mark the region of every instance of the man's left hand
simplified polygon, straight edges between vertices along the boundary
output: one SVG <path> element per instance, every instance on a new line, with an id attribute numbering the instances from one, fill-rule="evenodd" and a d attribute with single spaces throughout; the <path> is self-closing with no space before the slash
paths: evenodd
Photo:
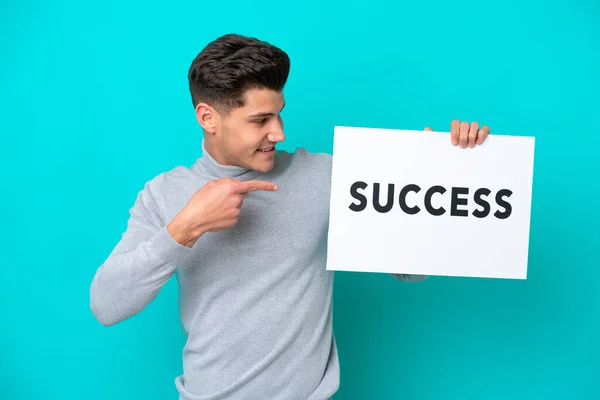
<path id="1" fill-rule="evenodd" d="M 462 148 L 472 148 L 477 144 L 482 144 L 483 142 L 490 133 L 490 128 L 487 126 L 480 127 L 479 123 L 475 122 L 462 122 L 458 120 L 452 120 L 450 127 L 450 137 L 452 145 L 461 147 Z M 425 131 L 434 131 L 430 127 L 426 127 Z"/>

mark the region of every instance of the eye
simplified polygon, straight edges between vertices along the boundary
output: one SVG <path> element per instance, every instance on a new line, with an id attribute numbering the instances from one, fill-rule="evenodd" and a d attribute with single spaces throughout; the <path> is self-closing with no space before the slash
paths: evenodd
<path id="1" fill-rule="evenodd" d="M 264 125 L 267 121 L 269 119 L 265 118 L 261 118 L 263 119 L 257 120 L 254 122 L 260 126 Z"/>

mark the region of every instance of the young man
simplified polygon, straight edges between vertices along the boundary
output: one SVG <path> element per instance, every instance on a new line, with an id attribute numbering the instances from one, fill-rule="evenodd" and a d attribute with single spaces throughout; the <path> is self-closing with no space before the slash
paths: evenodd
<path id="1" fill-rule="evenodd" d="M 109 256 L 98 269 L 91 285 L 91 311 L 104 326 L 113 325 L 142 311 L 157 295 L 162 286 L 175 274 L 179 283 L 181 320 L 187 339 L 183 354 L 183 374 L 174 380 L 181 399 L 328 399 L 337 391 L 339 384 L 338 356 L 332 328 L 332 295 L 333 273 L 325 270 L 331 171 L 331 155 L 311 154 L 301 148 L 291 153 L 275 149 L 284 140 L 283 123 L 280 113 L 285 104 L 283 92 L 291 64 L 285 52 L 265 42 L 237 35 L 226 35 L 210 43 L 194 60 L 189 71 L 189 84 L 197 119 L 204 132 L 203 155 L 190 168 L 181 166 L 160 174 L 145 184 L 131 209 L 127 229 Z M 455 121 L 451 124 L 452 144 L 468 148 L 482 142 L 489 132 L 487 127 Z M 422 281 L 425 276 L 396 275 L 400 280 Z"/>

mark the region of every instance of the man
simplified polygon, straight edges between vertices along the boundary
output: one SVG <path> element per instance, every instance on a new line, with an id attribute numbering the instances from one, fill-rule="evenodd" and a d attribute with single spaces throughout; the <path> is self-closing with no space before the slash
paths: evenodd
<path id="1" fill-rule="evenodd" d="M 97 271 L 91 286 L 91 311 L 104 326 L 113 325 L 142 311 L 157 295 L 162 286 L 176 273 L 179 285 L 181 320 L 187 340 L 183 353 L 183 374 L 174 381 L 182 399 L 328 399 L 337 391 L 339 384 L 338 354 L 332 328 L 332 296 L 333 272 L 325 270 L 331 171 L 331 155 L 312 154 L 301 148 L 291 153 L 276 149 L 276 145 L 284 140 L 283 125 L 280 113 L 285 104 L 283 91 L 291 65 L 287 53 L 258 39 L 226 34 L 206 46 L 193 62 L 189 71 L 189 84 L 197 119 L 204 132 L 203 155 L 189 168 L 181 166 L 160 174 L 145 184 L 131 209 L 127 229 L 109 256 Z M 468 148 L 482 142 L 489 132 L 488 127 L 454 121 L 451 126 L 452 144 Z M 396 275 L 400 280 L 422 281 L 425 276 Z"/>

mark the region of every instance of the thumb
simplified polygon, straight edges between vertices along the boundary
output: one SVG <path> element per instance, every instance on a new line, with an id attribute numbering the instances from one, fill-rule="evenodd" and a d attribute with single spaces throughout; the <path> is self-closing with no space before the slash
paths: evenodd
<path id="1" fill-rule="evenodd" d="M 433 131 L 433 129 L 429 127 L 425 127 L 425 129 L 423 130 L 428 131 Z"/>

